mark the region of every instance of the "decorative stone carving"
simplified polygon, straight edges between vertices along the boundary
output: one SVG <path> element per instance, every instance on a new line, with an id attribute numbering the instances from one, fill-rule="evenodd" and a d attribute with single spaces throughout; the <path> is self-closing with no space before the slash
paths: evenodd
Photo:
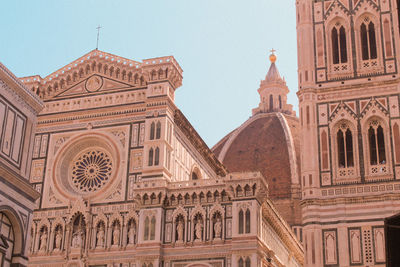
<path id="1" fill-rule="evenodd" d="M 104 246 L 105 232 L 105 228 L 103 223 L 101 223 L 103 222 L 99 223 L 97 231 L 97 237 L 96 235 L 97 240 L 96 247 L 101 248 L 105 247 Z"/>
<path id="2" fill-rule="evenodd" d="M 133 244 L 135 243 L 136 233 L 136 226 L 134 221 L 132 220 L 131 220 L 129 225 L 128 236 L 128 244 L 132 245 Z"/>
<path id="3" fill-rule="evenodd" d="M 214 238 L 218 239 L 221 238 L 222 224 L 220 215 L 217 215 L 215 219 L 214 226 Z"/>
<path id="4" fill-rule="evenodd" d="M 75 158 L 72 169 L 72 182 L 75 187 L 80 191 L 85 192 L 93 192 L 97 190 L 107 183 L 111 175 L 111 171 L 113 166 L 112 158 L 110 156 L 105 150 L 97 149 L 93 149 L 80 154 Z"/>
<path id="5" fill-rule="evenodd" d="M 61 250 L 62 234 L 62 232 L 60 228 L 56 233 L 55 236 L 54 251 L 58 251 Z"/>
<path id="6" fill-rule="evenodd" d="M 40 235 L 40 244 L 39 251 L 41 252 L 45 252 L 47 249 L 47 239 L 48 237 L 47 228 L 44 227 Z"/>
<path id="7" fill-rule="evenodd" d="M 176 229 L 177 233 L 177 242 L 183 242 L 184 226 L 184 221 L 182 217 L 178 217 L 177 220 L 177 225 Z"/>
<path id="8" fill-rule="evenodd" d="M 120 235 L 120 227 L 119 223 L 115 223 L 113 229 L 113 234 L 112 243 L 114 246 L 118 246 L 119 245 Z"/>
<path id="9" fill-rule="evenodd" d="M 203 220 L 201 216 L 200 214 L 196 220 L 195 229 L 195 236 L 196 240 L 202 240 L 203 236 Z"/>

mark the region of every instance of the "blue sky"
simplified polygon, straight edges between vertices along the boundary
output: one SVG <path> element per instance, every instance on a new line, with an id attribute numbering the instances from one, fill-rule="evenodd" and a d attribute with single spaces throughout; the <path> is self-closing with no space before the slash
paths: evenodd
<path id="1" fill-rule="evenodd" d="M 113 0 L 109 0 L 21 1 L 3 1 L 0 13 L 0 33 L 2 37 L 0 44 L 0 61 L 19 77 L 38 74 L 44 77 L 95 48 L 96 44 L 96 25 L 101 25 L 99 49 L 120 56 L 140 61 L 144 59 L 162 56 L 173 55 L 184 70 L 183 86 L 176 91 L 176 103 L 209 146 L 211 147 L 223 137 L 251 116 L 251 109 L 258 105 L 259 99 L 257 91 L 261 79 L 265 77 L 269 67 L 269 50 L 275 47 L 278 58 L 277 65 L 281 75 L 285 77 L 290 90 L 288 102 L 294 105 L 297 111 L 297 66 L 295 8 L 294 0 L 150 0 Z"/>

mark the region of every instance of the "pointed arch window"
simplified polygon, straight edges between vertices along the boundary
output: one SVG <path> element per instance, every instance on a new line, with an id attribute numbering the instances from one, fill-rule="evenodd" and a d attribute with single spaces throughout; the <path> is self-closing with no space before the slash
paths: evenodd
<path id="1" fill-rule="evenodd" d="M 344 27 L 340 23 L 336 23 L 331 32 L 332 50 L 332 56 L 333 64 L 347 63 L 348 59 L 347 58 L 347 48 L 346 35 L 346 31 Z"/>
<path id="2" fill-rule="evenodd" d="M 159 159 L 160 149 L 158 147 L 155 149 L 154 164 L 156 166 L 160 165 L 159 164 Z"/>
<path id="3" fill-rule="evenodd" d="M 153 156 L 154 152 L 153 148 L 150 148 L 148 158 L 148 166 L 153 166 Z"/>
<path id="4" fill-rule="evenodd" d="M 382 128 L 381 123 L 375 120 L 370 122 L 368 131 L 368 135 L 370 158 L 370 165 L 386 164 L 386 159 L 385 144 L 383 126 Z"/>
<path id="5" fill-rule="evenodd" d="M 243 210 L 240 210 L 239 213 L 239 234 L 243 234 L 244 227 L 243 222 L 244 224 L 244 215 Z"/>
<path id="6" fill-rule="evenodd" d="M 153 216 L 151 220 L 150 235 L 150 240 L 155 240 L 155 234 L 156 220 L 154 216 Z"/>
<path id="7" fill-rule="evenodd" d="M 155 124 L 156 123 L 152 122 L 150 128 L 150 140 L 154 140 L 155 134 Z"/>
<path id="8" fill-rule="evenodd" d="M 243 258 L 240 258 L 238 262 L 238 267 L 244 267 L 244 263 Z"/>
<path id="9" fill-rule="evenodd" d="M 367 16 L 361 24 L 360 28 L 362 57 L 362 60 L 366 60 L 375 59 L 377 58 L 377 53 L 376 40 L 375 27 L 374 22 L 370 21 L 368 17 Z"/>
<path id="10" fill-rule="evenodd" d="M 247 257 L 245 261 L 245 267 L 250 267 L 251 265 L 250 257 Z"/>
<path id="11" fill-rule="evenodd" d="M 250 221 L 251 223 L 250 216 L 250 211 L 248 208 L 246 211 L 246 226 L 245 233 L 250 233 L 250 224 L 251 226 Z"/>
<path id="12" fill-rule="evenodd" d="M 149 239 L 150 225 L 149 226 L 150 222 L 149 217 L 147 217 L 145 218 L 144 227 L 144 240 L 148 240 Z"/>
<path id="13" fill-rule="evenodd" d="M 160 139 L 161 135 L 161 123 L 159 122 L 157 122 L 156 127 L 156 139 Z"/>
<path id="14" fill-rule="evenodd" d="M 347 124 L 343 123 L 337 132 L 337 136 L 338 158 L 338 162 L 339 168 L 345 168 L 354 167 L 353 142 L 353 136 L 352 132 Z"/>

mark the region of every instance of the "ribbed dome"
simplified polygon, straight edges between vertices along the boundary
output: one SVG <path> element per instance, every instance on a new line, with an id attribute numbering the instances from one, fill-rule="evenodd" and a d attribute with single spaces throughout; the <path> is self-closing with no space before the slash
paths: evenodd
<path id="1" fill-rule="evenodd" d="M 277 207 L 289 224 L 294 224 L 300 219 L 294 211 L 289 208 L 290 204 L 279 207 L 283 201 L 299 197 L 292 194 L 299 188 L 300 159 L 299 157 L 300 141 L 299 139 L 300 127 L 298 118 L 294 116 L 277 112 L 260 113 L 253 116 L 240 126 L 222 139 L 212 149 L 220 161 L 232 172 L 260 171 L 268 181 L 269 187 L 269 196 L 275 203 Z"/>

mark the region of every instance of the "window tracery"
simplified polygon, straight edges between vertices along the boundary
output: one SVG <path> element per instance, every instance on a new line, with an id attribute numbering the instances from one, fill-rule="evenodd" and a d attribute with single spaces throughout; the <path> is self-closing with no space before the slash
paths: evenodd
<path id="1" fill-rule="evenodd" d="M 331 31 L 332 53 L 332 60 L 333 64 L 336 64 L 347 63 L 348 60 L 347 55 L 347 46 L 346 35 L 346 31 L 344 27 L 340 22 L 336 22 L 334 26 Z"/>
<path id="2" fill-rule="evenodd" d="M 342 122 L 337 132 L 337 139 L 338 167 L 341 168 L 345 168 L 354 167 L 353 143 L 353 134 L 348 124 Z"/>
<path id="3" fill-rule="evenodd" d="M 250 233 L 251 225 L 251 216 L 250 209 L 248 208 L 246 209 L 240 209 L 239 212 L 239 234 L 245 234 Z"/>
<path id="4" fill-rule="evenodd" d="M 376 59 L 377 57 L 376 37 L 375 32 L 375 26 L 368 16 L 366 16 L 360 26 L 360 36 L 361 40 L 362 56 L 362 60 Z"/>
<path id="5" fill-rule="evenodd" d="M 79 154 L 78 154 L 73 163 L 72 169 L 72 173 L 71 177 L 74 187 L 81 192 L 93 192 L 99 189 L 108 182 L 110 178 L 113 165 L 112 159 L 108 153 L 102 150 L 98 149 L 92 149 Z"/>

